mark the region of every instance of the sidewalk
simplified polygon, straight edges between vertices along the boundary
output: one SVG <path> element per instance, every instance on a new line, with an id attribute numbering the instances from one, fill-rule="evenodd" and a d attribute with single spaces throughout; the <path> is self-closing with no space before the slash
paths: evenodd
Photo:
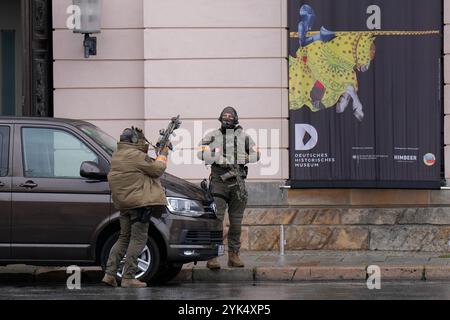
<path id="1" fill-rule="evenodd" d="M 371 265 L 380 266 L 382 280 L 450 280 L 450 254 L 411 252 L 394 252 L 354 251 L 287 251 L 284 256 L 280 256 L 278 252 L 258 251 L 241 251 L 241 257 L 245 264 L 245 268 L 227 268 L 227 255 L 219 258 L 223 269 L 213 271 L 206 268 L 206 262 L 199 262 L 196 266 L 192 263 L 184 265 L 183 269 L 173 282 L 199 282 L 204 281 L 213 282 L 248 281 L 323 281 L 360 280 L 364 281 L 367 277 L 367 267 Z M 0 267 L 0 285 L 6 283 L 48 283 L 57 282 L 65 283 L 69 275 L 66 272 L 66 268 L 26 266 L 22 265 L 12 265 L 5 267 Z M 99 267 L 82 267 L 82 282 L 95 283 L 100 281 L 103 274 Z"/>
<path id="2" fill-rule="evenodd" d="M 225 281 L 314 281 L 365 280 L 367 276 L 367 267 L 371 265 L 379 266 L 382 278 L 386 280 L 450 280 L 450 254 L 410 252 L 344 251 L 287 251 L 283 257 L 277 252 L 246 251 L 241 253 L 241 257 L 245 264 L 245 268 L 237 269 L 227 268 L 227 255 L 219 258 L 223 269 L 216 271 L 207 269 L 204 262 L 199 262 L 197 266 L 191 264 L 185 265 L 182 271 L 175 280 L 180 281 Z"/>

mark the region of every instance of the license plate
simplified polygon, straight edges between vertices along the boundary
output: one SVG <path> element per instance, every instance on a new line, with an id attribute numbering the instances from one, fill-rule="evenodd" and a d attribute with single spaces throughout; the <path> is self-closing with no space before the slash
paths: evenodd
<path id="1" fill-rule="evenodd" d="M 224 255 L 225 251 L 225 246 L 223 245 L 217 245 L 217 255 L 220 256 Z"/>

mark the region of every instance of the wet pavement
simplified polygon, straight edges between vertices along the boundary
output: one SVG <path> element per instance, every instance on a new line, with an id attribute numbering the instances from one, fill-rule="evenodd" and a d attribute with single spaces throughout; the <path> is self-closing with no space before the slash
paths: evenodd
<path id="1" fill-rule="evenodd" d="M 224 283 L 240 281 L 283 281 L 304 282 L 321 280 L 326 281 L 364 281 L 370 274 L 367 270 L 368 266 L 374 265 L 379 267 L 381 275 L 385 280 L 393 280 L 405 281 L 409 280 L 450 281 L 450 255 L 446 253 L 420 252 L 361 251 L 286 251 L 285 255 L 281 255 L 276 251 L 241 251 L 241 257 L 245 264 L 245 269 L 227 268 L 227 255 L 221 256 L 219 260 L 222 266 L 222 270 L 212 271 L 205 267 L 206 262 L 199 262 L 196 266 L 192 263 L 183 265 L 183 269 L 173 282 L 179 282 L 188 284 L 202 282 Z M 4 267 L 0 267 L 0 285 L 24 283 L 28 285 L 65 283 L 68 277 L 67 267 L 43 267 L 24 265 L 11 265 Z M 99 266 L 81 267 L 83 283 L 99 283 L 104 274 Z"/>
<path id="2" fill-rule="evenodd" d="M 273 282 L 255 283 L 251 282 L 245 283 L 221 283 L 212 285 L 205 283 L 184 283 L 138 289 L 112 288 L 100 285 L 85 285 L 79 290 L 70 290 L 63 286 L 42 285 L 38 286 L 22 286 L 18 285 L 0 286 L 0 300 L 206 300 L 351 300 L 407 300 L 411 299 L 450 300 L 450 282 L 410 281 L 388 281 L 382 282 L 380 290 L 369 290 L 363 280 L 356 282 L 297 282 L 283 283 Z"/>

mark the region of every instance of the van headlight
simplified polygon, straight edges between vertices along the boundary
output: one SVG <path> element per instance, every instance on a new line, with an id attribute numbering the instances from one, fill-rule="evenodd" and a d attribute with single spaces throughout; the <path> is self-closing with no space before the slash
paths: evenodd
<path id="1" fill-rule="evenodd" d="M 214 214 L 218 213 L 217 212 L 217 207 L 215 203 L 216 202 L 212 202 L 210 206 Z"/>
<path id="2" fill-rule="evenodd" d="M 167 197 L 167 207 L 172 214 L 174 214 L 192 217 L 197 217 L 201 216 L 205 213 L 202 205 L 200 202 L 188 199 L 172 197 Z"/>

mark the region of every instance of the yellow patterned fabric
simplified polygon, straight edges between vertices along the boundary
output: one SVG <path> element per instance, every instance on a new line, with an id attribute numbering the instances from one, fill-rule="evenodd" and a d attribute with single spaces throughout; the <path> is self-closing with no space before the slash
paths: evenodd
<path id="1" fill-rule="evenodd" d="M 357 91 L 358 85 L 356 70 L 363 66 L 367 66 L 374 57 L 374 43 L 375 37 L 370 34 L 359 32 L 340 32 L 334 39 L 328 42 L 315 41 L 307 46 L 299 48 L 295 57 L 289 56 L 289 87 L 290 109 L 295 110 L 307 106 L 313 111 L 319 111 L 313 107 L 310 92 L 316 83 L 324 87 L 325 92 L 321 102 L 327 108 L 335 106 L 339 99 L 347 90 L 348 86 L 353 86 Z"/>

